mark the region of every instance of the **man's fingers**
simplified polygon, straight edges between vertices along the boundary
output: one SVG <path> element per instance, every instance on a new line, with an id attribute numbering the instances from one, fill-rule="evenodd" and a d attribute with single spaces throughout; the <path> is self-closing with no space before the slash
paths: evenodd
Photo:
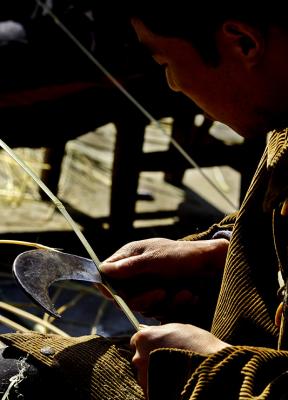
<path id="1" fill-rule="evenodd" d="M 160 304 L 164 302 L 166 298 L 166 291 L 163 289 L 154 289 L 149 291 L 133 297 L 126 296 L 125 294 L 120 291 L 118 293 L 127 303 L 132 310 L 142 312 L 147 312 L 147 310 L 151 310 L 151 314 L 153 315 L 153 311 L 156 305 L 157 310 Z M 113 299 L 108 289 L 104 285 L 100 284 L 95 285 L 98 289 L 103 295 L 105 297 L 111 300 Z"/>
<path id="2" fill-rule="evenodd" d="M 137 373 L 137 379 L 138 383 L 142 388 L 145 394 L 146 392 L 147 394 L 147 379 L 148 363 L 148 359 L 143 359 L 139 354 L 137 350 L 132 360 L 132 363 L 136 369 Z"/>
<path id="3" fill-rule="evenodd" d="M 157 288 L 140 294 L 135 290 L 129 292 L 125 292 L 120 289 L 118 293 L 126 302 L 132 310 L 139 312 L 144 316 L 148 318 L 155 318 L 161 321 L 170 320 L 178 316 L 179 318 L 187 312 L 187 306 L 191 307 L 197 305 L 199 302 L 199 296 L 189 290 L 184 289 L 177 292 L 172 293 L 162 288 Z M 109 291 L 102 284 L 96 285 L 103 296 L 112 301 L 113 299 Z"/>
<path id="4" fill-rule="evenodd" d="M 113 298 L 110 293 L 108 289 L 102 284 L 97 284 L 97 283 L 93 285 L 99 290 L 102 295 L 108 299 L 112 299 Z"/>
<path id="5" fill-rule="evenodd" d="M 156 305 L 164 301 L 166 297 L 166 291 L 163 289 L 156 289 L 149 291 L 133 297 L 129 299 L 125 299 L 129 305 L 133 310 L 141 312 L 146 311 L 150 309 L 154 309 Z"/>
<path id="6" fill-rule="evenodd" d="M 181 306 L 194 305 L 198 303 L 199 301 L 199 296 L 197 295 L 195 295 L 189 290 L 184 289 L 176 293 L 173 300 L 173 304 L 176 309 Z"/>
<path id="7" fill-rule="evenodd" d="M 101 266 L 104 264 L 109 263 L 115 262 L 121 259 L 129 257 L 130 256 L 125 253 L 127 252 L 122 252 L 118 251 L 120 252 L 115 253 L 111 256 L 109 257 L 104 261 L 103 262 Z"/>
<path id="8" fill-rule="evenodd" d="M 147 267 L 147 260 L 141 255 L 136 255 L 123 258 L 115 258 L 115 261 L 109 261 L 107 260 L 101 264 L 101 270 L 104 274 L 108 275 L 112 278 L 119 279 L 123 279 L 137 276 L 143 273 L 143 268 Z"/>
<path id="9" fill-rule="evenodd" d="M 108 263 L 117 261 L 121 259 L 127 258 L 138 255 L 142 254 L 145 250 L 148 242 L 149 242 L 149 238 L 148 240 L 136 241 L 131 242 L 125 245 L 118 250 L 104 261 L 103 263 Z"/>

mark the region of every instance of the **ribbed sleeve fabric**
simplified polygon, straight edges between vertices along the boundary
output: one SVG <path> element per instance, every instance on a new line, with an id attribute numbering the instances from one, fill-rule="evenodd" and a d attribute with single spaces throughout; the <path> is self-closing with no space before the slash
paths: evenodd
<path id="1" fill-rule="evenodd" d="M 56 368 L 66 381 L 72 384 L 81 391 L 81 399 L 111 400 L 143 400 L 144 396 L 142 390 L 136 381 L 131 363 L 131 353 L 126 345 L 119 340 L 114 339 L 114 341 L 100 337 L 91 336 L 73 337 L 68 338 L 55 335 L 45 335 L 32 332 L 21 334 L 5 334 L 1 336 L 1 340 L 6 344 L 14 346 L 26 353 L 30 354 L 35 359 L 47 366 L 52 368 Z"/>
<path id="2" fill-rule="evenodd" d="M 288 381 L 288 352 L 278 351 L 272 349 L 240 346 L 232 346 L 205 358 L 192 352 L 164 349 L 154 351 L 151 355 L 150 368 L 151 375 L 155 378 L 156 368 L 158 372 L 157 385 L 151 385 L 149 400 L 157 400 L 161 398 L 168 400 L 180 399 L 185 400 L 200 400 L 215 399 L 228 400 L 239 399 L 243 400 L 254 399 L 260 400 L 271 399 L 278 399 L 287 394 L 287 386 L 283 383 Z M 188 371 L 192 374 L 180 392 L 181 385 L 177 386 L 177 379 L 164 379 L 172 375 L 172 371 L 167 368 L 173 364 L 173 371 L 181 371 L 184 365 L 186 369 L 183 378 Z M 167 363 L 162 363 L 163 358 Z"/>
<path id="3" fill-rule="evenodd" d="M 233 213 L 225 217 L 223 220 L 216 224 L 213 224 L 210 228 L 203 232 L 191 234 L 179 240 L 193 241 L 198 240 L 203 240 L 212 239 L 213 235 L 214 235 L 219 231 L 223 230 L 227 230 L 232 231 L 238 215 L 238 211 Z"/>
<path id="4" fill-rule="evenodd" d="M 248 191 L 238 215 L 238 219 L 234 226 L 220 292 L 212 327 L 212 332 L 218 337 L 227 341 L 231 340 L 235 341 L 237 336 L 237 344 L 245 344 L 246 340 L 259 345 L 275 345 L 275 341 L 271 340 L 272 336 L 277 337 L 278 332 L 274 322 L 274 317 L 277 305 L 277 273 L 278 269 L 274 247 L 272 228 L 272 215 L 263 213 L 262 205 L 267 185 L 266 160 L 265 155 L 261 160 L 252 183 Z M 251 327 L 249 338 L 240 337 L 238 326 L 245 326 L 248 332 Z M 262 330 L 262 339 L 253 336 L 253 327 L 257 326 L 258 336 Z M 271 342 L 264 342 L 270 337 Z"/>
<path id="5" fill-rule="evenodd" d="M 220 292 L 211 332 L 224 341 L 232 345 L 212 355 L 205 356 L 187 351 L 174 349 L 159 349 L 151 353 L 149 371 L 149 400 L 183 400 L 236 399 L 245 400 L 252 399 L 265 400 L 288 399 L 288 351 L 277 351 L 278 329 L 275 325 L 274 318 L 279 302 L 277 297 L 278 283 L 278 260 L 275 252 L 271 208 L 275 200 L 282 198 L 281 187 L 285 194 L 288 187 L 286 162 L 283 158 L 288 159 L 288 138 L 287 129 L 282 132 L 274 132 L 257 170 L 239 213 L 228 216 L 220 223 L 214 225 L 204 233 L 189 236 L 181 240 L 211 239 L 216 232 L 223 230 L 233 230 Z M 32 333 L 0 335 L 0 340 L 17 347 L 51 368 L 59 368 L 65 376 L 78 382 L 87 394 L 87 399 L 108 400 L 136 400 L 143 399 L 143 394 L 135 379 L 131 365 L 131 352 L 118 343 L 102 338 L 90 336 L 79 338 L 69 338 Z M 46 345 L 55 351 L 53 356 L 45 356 L 41 351 Z M 278 191 L 272 195 L 273 190 Z"/>

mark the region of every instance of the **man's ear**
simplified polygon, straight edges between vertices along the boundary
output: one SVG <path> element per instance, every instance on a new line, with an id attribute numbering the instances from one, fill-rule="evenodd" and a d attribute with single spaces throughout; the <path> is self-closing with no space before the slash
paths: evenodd
<path id="1" fill-rule="evenodd" d="M 235 56 L 239 57 L 249 66 L 256 65 L 263 53 L 264 49 L 264 38 L 260 31 L 256 28 L 250 25 L 240 21 L 234 21 L 230 20 L 223 23 L 221 32 L 222 34 L 222 38 Z"/>

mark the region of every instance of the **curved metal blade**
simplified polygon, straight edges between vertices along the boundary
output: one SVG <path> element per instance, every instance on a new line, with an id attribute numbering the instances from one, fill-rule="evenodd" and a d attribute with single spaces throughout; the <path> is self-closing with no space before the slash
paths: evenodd
<path id="1" fill-rule="evenodd" d="M 41 306 L 52 316 L 60 317 L 51 301 L 48 291 L 50 285 L 59 280 L 77 280 L 101 283 L 102 279 L 100 273 L 97 269 L 93 261 L 89 259 L 74 255 L 57 251 L 43 250 L 30 250 L 22 253 L 18 255 L 13 264 L 13 272 L 17 281 L 25 291 L 35 302 Z"/>

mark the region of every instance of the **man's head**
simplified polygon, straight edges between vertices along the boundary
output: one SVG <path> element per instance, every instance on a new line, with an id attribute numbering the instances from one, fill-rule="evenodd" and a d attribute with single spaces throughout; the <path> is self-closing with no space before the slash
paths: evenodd
<path id="1" fill-rule="evenodd" d="M 270 24 L 276 24 L 283 27 L 287 27 L 288 21 L 284 7 L 284 1 L 277 1 L 272 3 L 257 0 L 252 2 L 247 0 L 242 0 L 236 4 L 230 1 L 225 0 L 211 1 L 195 1 L 179 0 L 173 3 L 159 1 L 156 3 L 150 0 L 133 1 L 130 10 L 130 14 L 140 19 L 150 30 L 159 35 L 170 37 L 176 37 L 188 40 L 199 52 L 207 62 L 216 63 L 219 55 L 217 50 L 215 34 L 224 22 L 228 20 L 237 20 L 251 24 L 258 28 L 265 34 Z"/>
<path id="2" fill-rule="evenodd" d="M 189 97 L 212 118 L 227 124 L 244 136 L 253 136 L 287 123 L 288 107 L 288 80 L 287 76 L 288 54 L 288 30 L 286 26 L 288 19 L 279 4 L 273 4 L 272 8 L 260 2 L 251 9 L 251 2 L 244 0 L 237 4 L 220 0 L 210 3 L 178 0 L 171 9 L 169 3 L 163 2 L 163 8 L 157 1 L 157 10 L 153 8 L 152 1 L 134 1 L 132 23 L 140 41 L 151 50 L 156 61 L 165 67 L 168 81 L 172 89 L 181 91 Z"/>

